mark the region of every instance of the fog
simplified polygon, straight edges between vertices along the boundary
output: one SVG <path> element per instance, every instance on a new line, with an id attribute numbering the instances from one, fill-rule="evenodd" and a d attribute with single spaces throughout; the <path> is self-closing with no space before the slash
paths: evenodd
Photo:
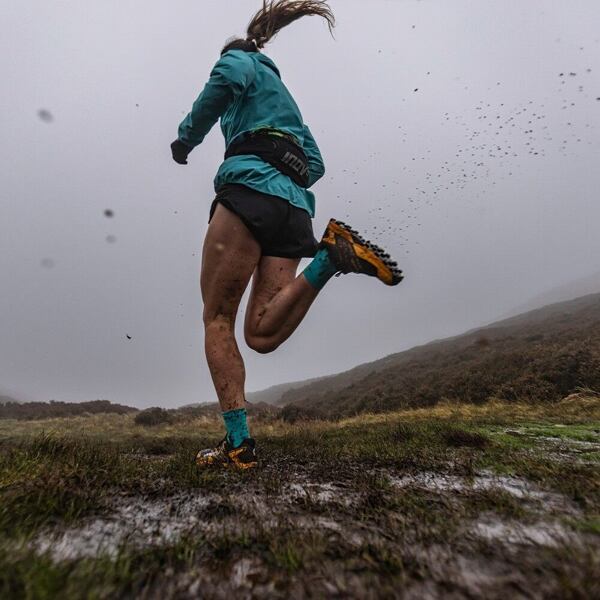
<path id="1" fill-rule="evenodd" d="M 600 271 L 600 167 L 600 5 L 594 0 L 567 3 L 536 0 L 372 1 L 332 0 L 338 23 L 333 40 L 320 18 L 304 19 L 284 30 L 264 51 L 278 64 L 324 154 L 328 174 L 314 188 L 318 200 L 314 229 L 319 238 L 330 216 L 341 218 L 390 251 L 406 274 L 405 282 L 391 289 L 367 277 L 347 276 L 330 281 L 296 334 L 274 354 L 261 357 L 244 347 L 248 391 L 335 372 L 494 320 L 544 291 Z M 171 161 L 169 145 L 229 36 L 240 34 L 260 2 L 254 0 L 147 2 L 34 1 L 1 5 L 0 65 L 2 73 L 0 160 L 0 387 L 26 399 L 75 401 L 102 398 L 139 407 L 211 401 L 215 398 L 203 354 L 202 309 L 198 282 L 201 247 L 214 194 L 212 181 L 225 147 L 217 126 L 183 168 Z"/>

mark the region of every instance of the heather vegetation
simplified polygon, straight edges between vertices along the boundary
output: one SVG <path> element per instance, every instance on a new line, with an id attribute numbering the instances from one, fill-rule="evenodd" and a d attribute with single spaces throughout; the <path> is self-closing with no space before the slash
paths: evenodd
<path id="1" fill-rule="evenodd" d="M 452 339 L 430 344 L 360 367 L 353 371 L 285 393 L 280 400 L 294 421 L 304 413 L 307 418 L 335 418 L 368 412 L 390 411 L 402 408 L 432 406 L 442 401 L 452 401 L 479 404 L 494 400 L 509 402 L 553 403 L 581 389 L 600 390 L 600 294 L 544 308 Z"/>
<path id="2" fill-rule="evenodd" d="M 0 419 L 31 420 L 47 419 L 109 413 L 118 414 L 125 414 L 138 411 L 134 408 L 113 403 L 107 400 L 92 401 L 77 403 L 68 403 L 59 401 L 41 402 L 32 402 L 24 403 L 10 402 L 0 405 Z"/>
<path id="3" fill-rule="evenodd" d="M 134 421 L 136 425 L 149 426 L 156 426 L 164 423 L 168 423 L 172 422 L 173 418 L 169 411 L 159 407 L 152 407 L 136 414 Z"/>

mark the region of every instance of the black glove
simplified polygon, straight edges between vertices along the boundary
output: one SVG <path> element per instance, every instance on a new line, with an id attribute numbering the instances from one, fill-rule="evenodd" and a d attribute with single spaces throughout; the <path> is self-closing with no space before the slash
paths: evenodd
<path id="1" fill-rule="evenodd" d="M 186 165 L 187 163 L 187 158 L 189 154 L 193 149 L 182 142 L 178 139 L 171 144 L 171 147 L 173 160 L 179 164 Z"/>

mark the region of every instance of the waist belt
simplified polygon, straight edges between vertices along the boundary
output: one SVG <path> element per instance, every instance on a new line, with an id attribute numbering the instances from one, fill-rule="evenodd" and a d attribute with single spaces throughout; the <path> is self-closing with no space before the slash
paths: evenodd
<path id="1" fill-rule="evenodd" d="M 279 133 L 258 130 L 244 135 L 240 141 L 234 141 L 227 149 L 224 159 L 240 155 L 253 155 L 257 156 L 290 178 L 299 186 L 305 188 L 309 187 L 309 174 L 308 161 L 304 150 L 289 136 Z"/>

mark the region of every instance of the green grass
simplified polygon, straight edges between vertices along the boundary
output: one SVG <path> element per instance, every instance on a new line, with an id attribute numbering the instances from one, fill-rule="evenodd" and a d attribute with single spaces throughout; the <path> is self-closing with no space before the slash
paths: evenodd
<path id="1" fill-rule="evenodd" d="M 600 536 L 600 515 L 595 515 L 588 518 L 579 520 L 575 524 L 578 529 L 584 532 L 595 534 Z"/>
<path id="2" fill-rule="evenodd" d="M 115 598 L 157 593 L 170 597 L 218 597 L 225 593 L 242 594 L 253 588 L 265 597 L 299 595 L 394 596 L 403 587 L 455 590 L 457 597 L 506 595 L 517 584 L 533 595 L 541 590 L 549 597 L 593 597 L 598 575 L 600 473 L 588 454 L 569 453 L 569 440 L 590 442 L 600 427 L 600 413 L 580 415 L 571 403 L 563 416 L 553 407 L 545 418 L 539 408 L 499 405 L 495 407 L 438 406 L 431 409 L 360 417 L 342 422 L 288 425 L 276 421 L 252 423 L 259 445 L 262 467 L 254 472 L 198 471 L 192 461 L 198 447 L 219 440 L 220 422 L 207 420 L 148 429 L 134 426 L 129 416 L 107 418 L 74 419 L 9 427 L 0 422 L 0 597 L 51 598 Z M 85 523 L 87 519 L 113 515 L 118 498 L 135 503 L 167 501 L 183 491 L 212 499 L 197 512 L 198 522 L 173 539 L 146 545 L 124 540 L 115 555 L 63 560 L 37 553 L 32 543 L 41 532 L 56 532 Z M 474 536 L 472 524 L 485 517 L 518 526 L 559 519 L 579 540 L 563 540 L 553 548 L 512 546 Z M 487 471 L 525 479 L 544 490 L 562 495 L 571 508 L 568 514 L 535 498 L 525 501 L 499 486 L 481 488 L 468 485 Z M 489 584 L 464 581 L 459 559 L 499 573 L 513 573 Z M 464 481 L 464 486 L 454 489 L 428 487 L 417 478 L 425 474 Z M 554 455 L 543 438 L 558 430 L 561 455 Z M 410 476 L 418 477 L 400 487 L 393 481 Z M 290 484 L 305 492 L 290 496 Z M 237 573 L 244 563 L 247 577 Z"/>
<path id="3" fill-rule="evenodd" d="M 527 429 L 526 433 L 533 436 L 542 437 L 556 438 L 567 441 L 571 440 L 585 442 L 591 442 L 600 443 L 600 430 L 597 424 L 575 424 L 571 425 L 559 424 L 555 424 L 550 426 L 541 424 L 539 425 L 532 424 Z"/>

